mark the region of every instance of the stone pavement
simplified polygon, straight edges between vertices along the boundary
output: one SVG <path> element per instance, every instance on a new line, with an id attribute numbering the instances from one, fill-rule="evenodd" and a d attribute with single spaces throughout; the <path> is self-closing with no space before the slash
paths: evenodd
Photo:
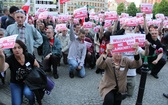
<path id="1" fill-rule="evenodd" d="M 43 105 L 102 105 L 102 100 L 99 94 L 98 89 L 99 82 L 102 76 L 99 74 L 95 74 L 95 69 L 93 70 L 86 68 L 86 77 L 84 78 L 80 78 L 76 76 L 73 79 L 69 78 L 68 71 L 68 66 L 61 63 L 61 67 L 58 67 L 59 79 L 55 79 L 52 77 L 52 73 L 48 73 L 49 77 L 55 82 L 55 86 L 53 90 L 50 95 L 45 95 L 43 101 Z M 163 92 L 168 93 L 168 82 L 167 78 L 168 72 L 168 62 L 164 67 L 159 74 L 159 79 L 156 79 L 152 77 L 152 76 L 148 74 L 146 84 L 145 93 L 144 91 L 143 105 L 168 105 L 168 99 L 164 98 L 162 94 L 165 93 Z M 0 105 L 11 105 L 10 91 L 9 88 L 9 82 L 7 82 L 6 85 L 0 85 L 0 94 L 1 98 L 0 99 Z M 136 103 L 137 95 L 139 86 L 140 76 L 141 75 L 137 75 L 136 81 L 137 81 L 135 89 L 135 94 L 130 98 L 125 99 L 122 103 L 122 105 L 135 105 Z M 25 100 L 23 105 L 27 105 Z"/>

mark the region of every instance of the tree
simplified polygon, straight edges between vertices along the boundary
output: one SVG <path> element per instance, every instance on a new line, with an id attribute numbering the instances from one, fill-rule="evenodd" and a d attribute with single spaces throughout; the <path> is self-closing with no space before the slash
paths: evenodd
<path id="1" fill-rule="evenodd" d="M 155 3 L 153 7 L 153 15 L 155 18 L 155 16 L 158 12 L 158 7 L 159 3 L 155 2 Z"/>
<path id="2" fill-rule="evenodd" d="M 121 15 L 121 13 L 125 12 L 125 7 L 124 3 L 120 3 L 117 8 L 117 11 L 118 15 Z"/>
<path id="3" fill-rule="evenodd" d="M 133 2 L 128 6 L 127 11 L 127 13 L 131 16 L 136 16 L 137 10 L 136 6 L 134 2 Z"/>
<path id="4" fill-rule="evenodd" d="M 168 16 L 168 1 L 166 0 L 162 0 L 158 5 L 157 9 L 157 13 L 162 13 L 166 16 Z"/>

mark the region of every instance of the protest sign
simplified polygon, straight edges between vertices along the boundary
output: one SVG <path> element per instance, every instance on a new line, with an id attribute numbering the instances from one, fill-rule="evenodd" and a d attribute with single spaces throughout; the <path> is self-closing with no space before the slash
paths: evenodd
<path id="1" fill-rule="evenodd" d="M 74 17 L 77 18 L 83 18 L 87 17 L 87 8 L 85 7 L 84 7 L 74 10 Z"/>
<path id="2" fill-rule="evenodd" d="M 126 34 L 128 35 L 121 35 L 115 36 L 117 35 L 111 36 L 110 37 L 110 43 L 113 44 L 114 48 L 112 51 L 113 52 L 132 52 L 135 50 L 131 47 L 135 44 L 136 41 L 139 45 L 140 46 L 144 46 L 145 39 L 145 35 L 143 34 L 136 34 L 138 35 L 134 34 L 128 34 L 130 35 Z"/>
<path id="3" fill-rule="evenodd" d="M 0 41 L 0 45 L 1 45 L 3 49 L 13 48 L 15 44 L 16 39 L 18 35 L 16 34 L 17 35 L 13 35 L 1 38 Z"/>
<path id="4" fill-rule="evenodd" d="M 153 13 L 152 12 L 153 8 L 153 4 L 143 3 L 141 5 L 141 12 L 143 12 L 147 14 Z"/>

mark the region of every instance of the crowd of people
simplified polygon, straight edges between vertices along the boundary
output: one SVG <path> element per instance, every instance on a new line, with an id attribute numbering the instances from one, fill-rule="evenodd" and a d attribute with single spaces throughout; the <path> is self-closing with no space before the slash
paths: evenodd
<path id="1" fill-rule="evenodd" d="M 99 88 L 100 93 L 104 100 L 103 105 L 121 105 L 122 100 L 117 98 L 119 93 L 127 92 L 127 95 L 131 97 L 133 95 L 135 86 L 135 78 L 137 74 L 141 74 L 142 61 L 141 56 L 148 56 L 148 64 L 152 65 L 151 72 L 150 74 L 157 79 L 159 78 L 158 74 L 165 64 L 166 64 L 167 56 L 168 27 L 163 27 L 163 19 L 158 28 L 154 23 L 148 26 L 146 20 L 146 13 L 143 14 L 144 23 L 136 25 L 131 27 L 124 24 L 120 24 L 120 20 L 111 21 L 111 26 L 104 27 L 105 23 L 105 19 L 103 17 L 103 21 L 94 20 L 89 18 L 89 13 L 85 19 L 81 19 L 80 18 L 78 22 L 74 22 L 74 15 L 67 21 L 61 22 L 48 16 L 47 19 L 39 19 L 29 15 L 27 23 L 25 22 L 26 18 L 26 12 L 23 10 L 15 6 L 11 6 L 9 10 L 4 8 L 4 14 L 1 18 L 0 37 L 4 37 L 13 35 L 18 34 L 18 36 L 14 48 L 10 49 L 2 49 L 2 46 L 0 46 L 0 67 L 2 82 L 5 83 L 4 79 L 5 77 L 5 71 L 9 68 L 11 72 L 10 86 L 12 99 L 12 105 L 21 105 L 23 98 L 23 93 L 29 100 L 29 105 L 34 105 L 35 99 L 33 92 L 25 84 L 23 78 L 18 78 L 18 71 L 27 69 L 29 66 L 33 68 L 34 66 L 38 67 L 42 65 L 45 72 L 52 72 L 54 78 L 58 80 L 59 76 L 57 66 L 61 66 L 61 59 L 63 59 L 63 63 L 69 66 L 68 70 L 70 78 L 74 78 L 75 74 L 81 78 L 84 78 L 86 75 L 85 67 L 92 69 L 96 69 L 95 72 L 99 74 L 100 72 L 103 76 L 100 83 Z M 145 46 L 141 48 L 136 42 L 132 47 L 135 52 L 113 53 L 114 46 L 110 42 L 110 36 L 119 35 L 128 35 L 131 34 L 146 34 Z M 93 22 L 92 28 L 83 28 L 83 21 L 88 22 Z M 34 48 L 37 48 L 39 56 L 42 56 L 42 61 L 37 61 L 34 52 Z M 59 24 L 66 24 L 66 28 L 63 28 L 59 30 L 56 30 L 56 26 Z M 100 26 L 96 32 L 93 28 L 98 26 Z M 91 44 L 89 47 L 87 43 Z M 168 97 L 166 93 L 164 96 Z M 101 12 L 102 15 L 105 12 Z"/>

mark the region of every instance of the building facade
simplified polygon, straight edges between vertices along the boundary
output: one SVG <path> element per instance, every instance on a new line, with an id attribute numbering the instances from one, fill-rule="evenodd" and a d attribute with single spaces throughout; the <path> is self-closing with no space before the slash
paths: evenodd
<path id="1" fill-rule="evenodd" d="M 3 6 L 9 8 L 12 6 L 16 6 L 20 8 L 28 1 L 26 0 L 3 0 Z M 34 12 L 34 0 L 30 0 L 30 13 L 33 14 Z"/>
<path id="2" fill-rule="evenodd" d="M 76 9 L 86 6 L 88 7 L 88 10 L 94 9 L 95 12 L 98 12 L 102 10 L 108 10 L 108 0 L 83 0 L 85 1 L 79 0 L 71 0 L 66 3 L 61 5 L 60 6 L 60 12 L 63 13 L 64 13 L 64 9 L 67 9 L 67 13 L 69 14 L 73 14 L 73 11 Z"/>
<path id="3" fill-rule="evenodd" d="M 141 0 L 142 3 L 147 3 L 154 4 L 155 2 L 160 3 L 162 1 L 160 0 Z"/>

